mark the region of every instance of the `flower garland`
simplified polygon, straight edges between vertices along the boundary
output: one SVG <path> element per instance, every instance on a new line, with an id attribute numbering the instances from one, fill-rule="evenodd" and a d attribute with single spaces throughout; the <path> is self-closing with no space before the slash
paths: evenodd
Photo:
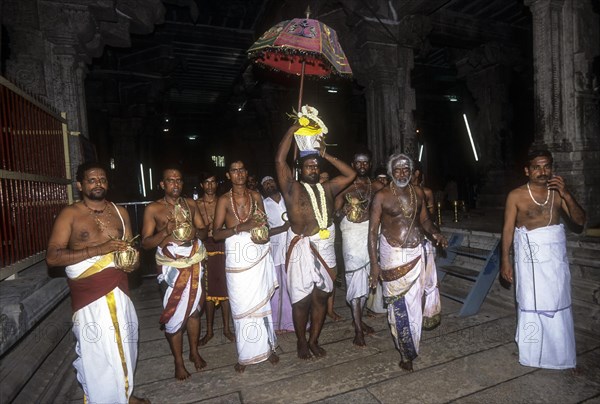
<path id="1" fill-rule="evenodd" d="M 316 187 L 319 194 L 320 202 L 321 209 L 319 209 L 316 198 L 315 194 L 312 188 L 309 184 L 302 182 L 303 185 L 307 191 L 311 202 L 317 223 L 319 227 L 319 235 L 321 239 L 327 239 L 330 237 L 330 233 L 327 228 L 328 222 L 328 215 L 326 202 L 325 193 L 324 189 L 320 183 L 316 183 Z"/>

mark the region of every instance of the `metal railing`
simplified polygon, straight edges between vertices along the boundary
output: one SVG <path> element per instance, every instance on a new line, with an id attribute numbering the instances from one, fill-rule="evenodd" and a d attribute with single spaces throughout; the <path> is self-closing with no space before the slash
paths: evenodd
<path id="1" fill-rule="evenodd" d="M 72 201 L 72 195 L 69 165 L 68 136 L 65 118 L 42 103 L 18 88 L 0 76 L 0 242 L 0 281 L 11 276 L 43 259 L 54 220 L 60 209 Z"/>

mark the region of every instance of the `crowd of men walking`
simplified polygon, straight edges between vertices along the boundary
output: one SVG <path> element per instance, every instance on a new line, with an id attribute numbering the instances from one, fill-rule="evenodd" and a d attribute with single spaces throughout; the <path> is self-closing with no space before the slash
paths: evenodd
<path id="1" fill-rule="evenodd" d="M 199 351 L 214 335 L 213 325 L 216 308 L 222 308 L 224 337 L 236 343 L 238 358 L 235 370 L 242 373 L 248 365 L 268 361 L 277 365 L 277 334 L 295 331 L 298 359 L 322 358 L 327 352 L 318 342 L 327 314 L 335 317 L 332 306 L 337 264 L 335 251 L 336 221 L 341 232 L 347 303 L 350 308 L 355 334 L 353 345 L 364 346 L 373 330 L 362 319 L 367 300 L 373 312 L 387 312 L 391 334 L 400 355 L 399 367 L 411 371 L 419 350 L 421 330 L 435 328 L 441 322 L 441 306 L 434 261 L 436 247 L 447 248 L 447 240 L 432 219 L 434 194 L 422 182 L 422 168 L 404 153 L 392 154 L 387 161 L 387 180 L 371 179 L 371 152 L 357 151 L 350 165 L 320 149 L 318 154 L 302 154 L 293 168 L 286 162 L 298 125 L 293 125 L 284 135 L 275 156 L 275 175 L 261 178 L 262 196 L 248 180 L 248 170 L 241 159 L 229 163 L 226 175 L 232 188 L 218 197 L 216 176 L 209 172 L 201 180 L 203 195 L 196 200 L 183 197 L 183 173 L 177 167 L 164 167 L 160 184 L 164 196 L 145 207 L 141 247 L 155 251 L 164 309 L 159 319 L 173 356 L 175 378 L 184 380 L 190 377 L 183 355 L 183 335 L 186 331 L 190 349 L 189 359 L 197 372 L 207 366 Z M 78 357 L 74 364 L 88 402 L 150 402 L 133 396 L 133 377 L 137 357 L 138 323 L 134 307 L 128 295 L 127 275 L 115 266 L 115 254 L 130 248 L 132 233 L 128 212 L 105 199 L 108 187 L 107 171 L 98 163 L 84 163 L 77 171 L 77 184 L 82 200 L 64 209 L 57 218 L 48 247 L 47 261 L 50 266 L 66 266 L 72 297 Z M 558 218 L 561 212 L 582 227 L 586 216 L 559 176 L 552 176 L 552 157 L 548 152 L 533 152 L 524 171 L 530 181 L 510 193 L 506 205 L 501 276 L 512 283 L 513 273 L 509 253 L 514 237 L 520 327 L 539 325 L 537 343 L 517 337 L 522 365 L 556 368 L 575 368 L 575 357 L 568 268 L 563 262 L 564 232 Z M 530 237 L 541 245 L 562 246 L 560 252 L 542 247 L 546 260 L 533 259 Z M 341 175 L 321 179 L 323 160 L 331 164 Z M 553 270 L 541 286 L 538 264 Z M 206 313 L 206 334 L 200 336 L 200 311 Z M 529 270 L 536 271 L 537 283 L 529 281 Z M 524 242 L 529 244 L 529 260 L 523 256 Z M 558 282 L 563 288 L 543 289 Z M 545 196 L 544 204 L 536 201 Z"/>

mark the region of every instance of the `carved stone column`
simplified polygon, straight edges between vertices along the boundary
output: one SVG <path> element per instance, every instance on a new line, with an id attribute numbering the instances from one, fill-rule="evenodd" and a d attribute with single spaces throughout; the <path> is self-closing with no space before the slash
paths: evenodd
<path id="1" fill-rule="evenodd" d="M 59 110 L 65 112 L 69 130 L 89 139 L 84 83 L 87 63 L 93 58 L 101 55 L 105 45 L 120 46 L 130 46 L 130 33 L 150 33 L 154 28 L 154 24 L 162 22 L 165 10 L 160 0 L 128 0 L 94 1 L 62 0 L 58 1 L 38 0 L 2 0 L 2 23 L 9 31 L 10 54 L 6 67 L 7 77 L 31 93 L 40 97 Z M 71 161 L 73 170 L 81 161 L 80 143 L 77 137 L 71 137 Z"/>
<path id="2" fill-rule="evenodd" d="M 416 105 L 415 91 L 411 84 L 410 74 L 414 66 L 414 49 L 422 44 L 422 40 L 431 28 L 426 18 L 418 16 L 410 16 L 398 21 L 380 21 L 388 26 L 389 32 L 396 38 L 403 38 L 395 42 L 392 36 L 382 35 L 382 30 L 371 23 L 359 22 L 356 27 L 357 31 L 356 47 L 360 55 L 353 62 L 354 74 L 360 84 L 366 87 L 366 93 L 369 148 L 373 151 L 374 165 L 385 164 L 390 154 L 401 151 L 414 156 L 416 152 L 416 140 L 414 112 Z"/>
<path id="3" fill-rule="evenodd" d="M 562 24 L 563 14 L 562 10 L 566 0 L 526 0 L 525 4 L 530 7 L 533 18 L 534 86 L 534 95 L 535 121 L 536 125 L 535 136 L 536 143 L 542 143 L 552 147 L 560 144 L 564 137 L 565 127 L 563 112 L 567 106 L 563 101 L 565 85 L 562 81 L 562 77 L 565 72 L 564 60 L 566 55 L 562 47 L 562 35 L 569 30 L 563 29 Z"/>
<path id="4" fill-rule="evenodd" d="M 567 185 L 587 211 L 589 225 L 597 225 L 600 220 L 600 141 L 600 96 L 598 88 L 598 72 L 593 70 L 594 60 L 598 60 L 600 53 L 600 31 L 598 15 L 594 9 L 592 0 L 526 0 L 525 4 L 530 8 L 533 16 L 534 63 L 536 144 L 547 146 L 554 153 L 556 173 L 566 178 Z"/>
<path id="5" fill-rule="evenodd" d="M 401 98 L 405 95 L 399 82 L 401 71 L 393 66 L 385 66 L 381 59 L 388 59 L 390 52 L 393 56 L 389 59 L 394 60 L 398 58 L 396 48 L 388 49 L 369 49 L 368 53 L 372 55 L 370 61 L 380 61 L 377 65 L 371 66 L 369 79 L 366 83 L 367 118 L 369 147 L 373 152 L 374 165 L 384 164 L 390 154 L 396 151 L 404 151 L 406 142 L 410 140 L 405 138 L 405 127 L 414 127 L 410 115 L 407 122 L 403 120 L 406 114 L 402 107 L 408 103 L 401 102 Z M 409 87 L 409 91 L 414 101 L 414 90 Z M 415 109 L 413 105 L 409 112 Z"/>

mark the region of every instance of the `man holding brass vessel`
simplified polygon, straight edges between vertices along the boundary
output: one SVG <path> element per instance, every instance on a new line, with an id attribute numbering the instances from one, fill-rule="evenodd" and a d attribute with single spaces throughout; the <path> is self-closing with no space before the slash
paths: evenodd
<path id="1" fill-rule="evenodd" d="M 132 395 L 134 375 L 137 358 L 138 330 L 138 321 L 135 309 L 128 295 L 127 273 L 136 268 L 139 262 L 137 252 L 130 245 L 132 236 L 129 216 L 126 210 L 105 199 L 108 187 L 106 171 L 99 163 L 92 162 L 79 165 L 76 176 L 77 187 L 82 196 L 82 200 L 64 208 L 57 217 L 49 240 L 46 259 L 48 266 L 65 266 L 71 293 L 73 313 L 73 332 L 77 340 L 76 351 L 79 357 L 73 362 L 87 402 L 150 403 Z M 120 260 L 124 266 L 117 269 L 115 262 L 118 253 L 126 257 Z"/>
<path id="2" fill-rule="evenodd" d="M 227 177 L 232 182 L 232 189 L 220 197 L 217 203 L 213 225 L 213 236 L 215 240 L 225 240 L 226 275 L 228 292 L 235 328 L 238 361 L 235 366 L 235 370 L 240 373 L 244 372 L 247 365 L 255 364 L 268 360 L 274 365 L 280 360 L 275 352 L 277 341 L 272 319 L 270 300 L 278 284 L 270 251 L 269 234 L 262 198 L 259 193 L 246 187 L 248 173 L 242 161 L 236 160 L 229 165 Z"/>
<path id="3" fill-rule="evenodd" d="M 202 276 L 201 262 L 206 256 L 206 251 L 201 239 L 207 238 L 207 229 L 193 199 L 181 197 L 183 183 L 181 171 L 175 168 L 163 169 L 163 178 L 159 185 L 164 191 L 164 197 L 148 205 L 144 212 L 142 235 L 142 246 L 146 249 L 156 248 L 156 262 L 160 269 L 157 279 L 164 291 L 163 302 L 164 309 L 159 322 L 164 328 L 175 363 L 175 378 L 182 380 L 189 378 L 190 374 L 184 366 L 183 353 L 183 330 L 187 330 L 190 349 L 189 359 L 193 362 L 197 372 L 205 367 L 206 363 L 199 354 L 198 347 L 200 328 L 200 318 L 198 310 L 202 293 L 200 280 Z"/>
<path id="4" fill-rule="evenodd" d="M 343 236 L 342 241 L 343 257 L 345 266 L 346 288 L 346 301 L 350 305 L 352 314 L 355 331 L 354 346 L 366 346 L 364 334 L 373 334 L 374 330 L 362 322 L 362 313 L 370 290 L 368 278 L 370 271 L 369 256 L 367 246 L 369 213 L 370 203 L 373 195 L 385 186 L 380 181 L 371 181 L 369 175 L 371 168 L 371 152 L 367 150 L 355 153 L 351 167 L 357 172 L 357 177 L 350 186 L 343 191 L 336 197 L 335 204 L 336 211 L 341 218 L 340 227 Z"/>
<path id="5" fill-rule="evenodd" d="M 318 345 L 318 339 L 325 320 L 328 296 L 333 292 L 336 262 L 334 247 L 335 229 L 333 223 L 334 197 L 354 180 L 356 173 L 350 166 L 325 152 L 323 147 L 320 154 L 306 154 L 298 160 L 301 181 L 295 180 L 291 169 L 287 164 L 286 159 L 294 138 L 294 133 L 300 128 L 300 124 L 295 124 L 288 129 L 279 146 L 275 159 L 278 182 L 284 198 L 291 227 L 288 231 L 288 250 L 286 259 L 287 277 L 287 284 L 292 304 L 292 313 L 297 342 L 297 354 L 300 359 L 310 359 L 313 355 L 320 358 L 326 354 L 325 350 Z M 319 180 L 320 169 L 319 158 L 329 161 L 342 174 L 320 185 Z M 306 338 L 306 327 L 310 315 L 311 322 L 309 339 Z"/>

